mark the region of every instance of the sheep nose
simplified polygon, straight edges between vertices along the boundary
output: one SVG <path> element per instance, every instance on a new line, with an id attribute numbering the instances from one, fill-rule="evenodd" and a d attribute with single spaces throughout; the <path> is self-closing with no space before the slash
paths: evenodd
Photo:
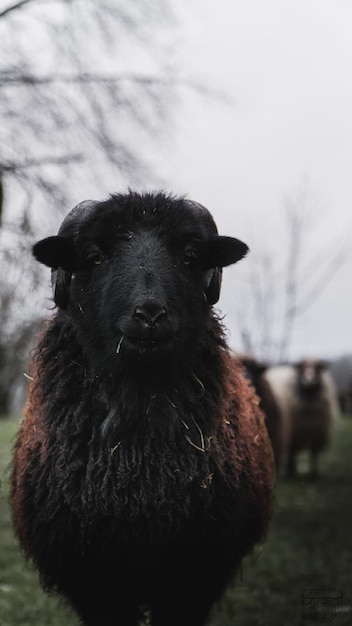
<path id="1" fill-rule="evenodd" d="M 135 320 L 136 318 L 144 328 L 154 328 L 163 320 L 167 317 L 167 311 L 165 307 L 153 302 L 147 302 L 141 306 L 136 306 L 134 313 Z"/>

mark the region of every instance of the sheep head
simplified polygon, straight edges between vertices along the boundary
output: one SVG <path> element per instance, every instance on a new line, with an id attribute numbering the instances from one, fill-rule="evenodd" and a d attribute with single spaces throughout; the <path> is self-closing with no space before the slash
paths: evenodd
<path id="1" fill-rule="evenodd" d="M 125 195 L 115 195 L 103 202 L 87 201 L 76 206 L 64 220 L 57 235 L 42 240 L 34 245 L 33 253 L 37 260 L 52 268 L 55 304 L 71 317 L 83 339 L 84 345 L 100 345 L 100 351 L 107 357 L 110 351 L 147 355 L 182 346 L 182 350 L 210 326 L 211 306 L 217 302 L 220 294 L 222 268 L 238 261 L 247 253 L 248 247 L 238 239 L 218 235 L 216 225 L 209 211 L 200 204 L 181 198 L 175 198 L 162 194 L 139 194 L 131 192 Z"/>
<path id="2" fill-rule="evenodd" d="M 295 364 L 297 379 L 298 390 L 303 394 L 309 395 L 313 395 L 319 392 L 322 387 L 322 374 L 327 369 L 328 365 L 325 361 L 306 358 L 308 359 L 302 359 Z"/>

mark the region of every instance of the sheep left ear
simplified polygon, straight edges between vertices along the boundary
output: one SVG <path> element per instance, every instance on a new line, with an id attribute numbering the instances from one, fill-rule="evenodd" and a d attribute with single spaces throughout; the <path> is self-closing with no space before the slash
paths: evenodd
<path id="1" fill-rule="evenodd" d="M 209 305 L 213 305 L 219 300 L 221 288 L 222 276 L 222 268 L 235 263 L 244 257 L 248 251 L 248 246 L 240 240 L 234 238 L 223 236 L 214 236 L 206 243 L 202 253 L 202 266 L 206 269 L 214 268 L 208 279 L 208 283 L 204 291 L 206 299 Z"/>
<path id="2" fill-rule="evenodd" d="M 202 257 L 201 261 L 204 269 L 208 269 L 218 267 L 224 267 L 235 263 L 242 259 L 247 253 L 249 249 L 245 243 L 235 238 L 224 236 L 212 236 L 206 243 L 202 251 Z"/>

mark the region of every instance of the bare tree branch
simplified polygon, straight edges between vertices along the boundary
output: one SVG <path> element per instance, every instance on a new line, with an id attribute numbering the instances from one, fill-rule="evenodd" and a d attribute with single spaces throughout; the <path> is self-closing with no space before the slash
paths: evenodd
<path id="1" fill-rule="evenodd" d="M 314 285 L 301 301 L 298 302 L 296 308 L 296 315 L 299 316 L 305 313 L 316 300 L 325 290 L 327 288 L 338 271 L 351 256 L 351 249 L 346 247 L 338 253 L 330 260 L 320 276 L 317 279 Z"/>
<path id="2" fill-rule="evenodd" d="M 296 318 L 297 302 L 298 274 L 298 269 L 302 247 L 302 239 L 304 224 L 304 215 L 298 212 L 299 207 L 291 203 L 287 208 L 288 227 L 289 237 L 288 256 L 287 261 L 284 292 L 285 294 L 285 302 L 283 316 L 283 324 L 281 338 L 279 346 L 279 359 L 284 362 L 287 358 L 288 348 L 289 347 Z"/>
<path id="3" fill-rule="evenodd" d="M 83 160 L 84 156 L 85 155 L 77 153 L 78 154 L 71 154 L 65 155 L 58 157 L 46 157 L 39 159 L 32 159 L 25 162 L 1 163 L 0 161 L 0 173 L 13 172 L 33 167 L 36 167 L 46 165 L 61 165 L 66 164 L 69 162 L 78 162 Z"/>
<path id="4" fill-rule="evenodd" d="M 14 11 L 31 2 L 33 2 L 33 0 L 22 0 L 13 5 L 8 7 L 2 11 L 0 13 L 0 18 L 4 17 L 5 16 L 11 12 Z"/>
<path id="5" fill-rule="evenodd" d="M 68 74 L 53 74 L 46 76 L 37 76 L 32 74 L 18 73 L 15 71 L 0 72 L 0 84 L 17 86 L 28 85 L 36 85 L 43 86 L 57 83 L 72 84 L 97 83 L 117 83 L 130 82 L 146 86 L 150 85 L 165 86 L 172 86 L 181 85 L 190 86 L 200 92 L 210 95 L 212 92 L 201 85 L 185 78 L 174 76 L 170 77 L 165 75 L 157 76 L 130 73 L 112 74 L 94 74 L 90 73 Z"/>
<path id="6" fill-rule="evenodd" d="M 323 218 L 322 204 L 308 184 L 302 186 L 285 201 L 286 215 L 285 234 L 282 238 L 283 242 L 277 249 L 270 248 L 263 251 L 251 260 L 244 283 L 244 294 L 249 300 L 247 307 L 249 314 L 243 319 L 242 308 L 238 320 L 238 327 L 242 335 L 242 344 L 259 358 L 273 362 L 284 362 L 289 359 L 293 335 L 302 316 L 314 305 L 317 299 L 330 285 L 339 270 L 352 256 L 350 243 L 351 237 L 351 228 L 348 233 L 345 226 L 342 233 L 331 233 L 329 237 L 330 247 L 326 245 L 325 238 L 319 241 L 320 230 L 326 236 L 326 224 Z M 286 257 L 281 256 L 284 249 Z"/>
<path id="7" fill-rule="evenodd" d="M 17 74 L 11 71 L 0 73 L 0 82 L 4 84 L 21 85 L 48 85 L 58 83 L 77 84 L 93 82 L 98 83 L 106 83 L 128 81 L 145 84 L 163 84 L 165 80 L 159 77 L 152 78 L 148 76 L 129 74 L 92 74 L 88 73 L 70 74 L 52 74 L 42 77 L 31 74 L 21 73 Z"/>

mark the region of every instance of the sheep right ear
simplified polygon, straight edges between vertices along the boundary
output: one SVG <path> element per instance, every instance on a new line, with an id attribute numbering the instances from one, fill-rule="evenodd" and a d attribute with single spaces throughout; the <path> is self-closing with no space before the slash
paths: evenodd
<path id="1" fill-rule="evenodd" d="M 69 288 L 71 280 L 72 272 L 75 266 L 75 257 L 73 244 L 71 240 L 60 236 L 52 236 L 37 242 L 33 247 L 33 255 L 38 261 L 52 268 L 51 280 L 52 284 L 53 296 L 55 304 L 62 309 L 67 308 L 69 300 Z"/>
<path id="2" fill-rule="evenodd" d="M 222 268 L 235 263 L 244 257 L 248 251 L 248 246 L 240 240 L 230 237 L 216 235 L 210 238 L 207 243 L 203 245 L 200 256 L 203 267 L 207 269 L 213 268 L 208 285 L 204 291 L 208 305 L 215 305 L 219 299 L 220 295 L 222 279 Z"/>
<path id="3" fill-rule="evenodd" d="M 75 258 L 73 242 L 69 239 L 58 235 L 46 238 L 36 243 L 33 247 L 33 255 L 38 261 L 53 269 L 62 268 L 69 271 L 73 271 L 75 267 Z"/>

